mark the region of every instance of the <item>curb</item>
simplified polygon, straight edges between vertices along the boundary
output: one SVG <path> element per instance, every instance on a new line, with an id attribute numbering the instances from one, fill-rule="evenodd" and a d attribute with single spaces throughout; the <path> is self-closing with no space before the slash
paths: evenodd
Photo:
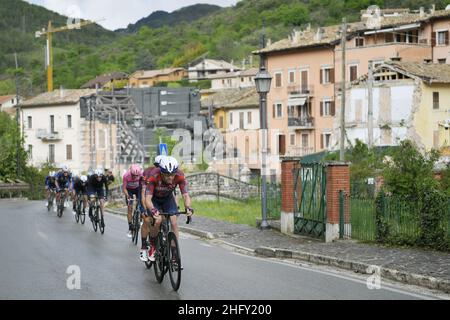
<path id="1" fill-rule="evenodd" d="M 258 247 L 253 251 L 258 255 L 267 257 L 284 258 L 288 258 L 302 260 L 317 264 L 327 265 L 356 272 L 363 274 L 373 274 L 369 268 L 375 266 L 369 264 L 322 255 L 312 254 L 308 252 L 279 249 L 267 247 Z M 450 281 L 430 276 L 421 275 L 397 270 L 393 269 L 376 266 L 380 268 L 381 277 L 400 282 L 412 285 L 415 285 L 445 292 L 446 293 L 450 293 Z"/>

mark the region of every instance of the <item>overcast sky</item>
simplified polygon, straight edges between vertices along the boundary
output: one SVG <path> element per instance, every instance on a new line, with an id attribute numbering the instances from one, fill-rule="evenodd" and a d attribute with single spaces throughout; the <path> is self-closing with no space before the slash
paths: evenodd
<path id="1" fill-rule="evenodd" d="M 239 0 L 156 0 L 78 0 L 25 0 L 27 2 L 43 6 L 48 9 L 59 13 L 66 16 L 75 17 L 79 16 L 84 19 L 97 20 L 106 19 L 97 23 L 108 29 L 113 30 L 126 27 L 130 23 L 134 23 L 138 20 L 151 14 L 153 11 L 160 10 L 171 12 L 183 7 L 199 3 L 205 3 L 218 5 L 224 7 L 234 5 Z"/>

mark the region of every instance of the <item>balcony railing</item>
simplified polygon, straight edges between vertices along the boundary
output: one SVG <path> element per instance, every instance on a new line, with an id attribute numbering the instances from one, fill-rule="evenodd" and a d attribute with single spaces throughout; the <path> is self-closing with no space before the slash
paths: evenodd
<path id="1" fill-rule="evenodd" d="M 288 117 L 288 126 L 291 127 L 308 128 L 314 128 L 314 118 L 308 118 L 292 117 Z"/>
<path id="2" fill-rule="evenodd" d="M 38 129 L 36 133 L 36 138 L 41 139 L 44 141 L 49 141 L 60 140 L 64 137 L 63 136 L 62 132 L 58 132 L 54 131 L 55 132 L 49 132 L 45 129 Z"/>
<path id="3" fill-rule="evenodd" d="M 287 151 L 287 155 L 292 156 L 305 156 L 314 153 L 314 148 L 312 147 L 290 147 Z"/>
<path id="4" fill-rule="evenodd" d="M 307 86 L 302 85 L 298 85 L 292 84 L 294 85 L 288 85 L 287 88 L 287 93 L 290 94 L 294 94 L 313 95 L 314 93 L 314 89 L 313 85 L 305 85 Z"/>

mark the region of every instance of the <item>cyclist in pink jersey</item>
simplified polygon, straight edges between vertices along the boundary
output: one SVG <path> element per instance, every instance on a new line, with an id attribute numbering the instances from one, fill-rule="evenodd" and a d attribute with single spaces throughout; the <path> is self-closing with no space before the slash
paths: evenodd
<path id="1" fill-rule="evenodd" d="M 123 176 L 123 180 L 122 189 L 125 196 L 126 205 L 128 206 L 128 212 L 127 216 L 129 228 L 127 235 L 128 237 L 132 237 L 131 231 L 132 225 L 131 220 L 132 222 L 132 207 L 133 203 L 131 200 L 133 199 L 133 195 L 135 195 L 141 212 L 145 211 L 144 210 L 141 204 L 141 193 L 143 174 L 138 164 L 132 164 L 129 169 Z"/>

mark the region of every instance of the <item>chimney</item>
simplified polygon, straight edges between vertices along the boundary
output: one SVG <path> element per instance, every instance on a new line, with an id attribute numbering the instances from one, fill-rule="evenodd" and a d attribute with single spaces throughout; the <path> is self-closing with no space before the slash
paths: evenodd
<path id="1" fill-rule="evenodd" d="M 60 92 L 60 98 L 64 98 L 64 94 L 65 94 L 62 84 L 60 87 L 59 94 Z"/>
<path id="2" fill-rule="evenodd" d="M 270 46 L 271 44 L 271 39 L 269 38 L 268 37 L 266 46 Z"/>
<path id="3" fill-rule="evenodd" d="M 426 17 L 425 16 L 425 14 L 424 7 L 420 7 L 420 18 Z"/>
<path id="4" fill-rule="evenodd" d="M 430 14 L 434 14 L 435 12 L 435 4 L 432 4 L 430 11 Z"/>
<path id="5" fill-rule="evenodd" d="M 321 27 L 320 26 L 317 30 L 317 31 L 314 38 L 317 41 L 321 41 L 323 37 L 324 31 L 325 30 Z"/>
<path id="6" fill-rule="evenodd" d="M 390 59 L 391 61 L 400 62 L 402 58 L 398 56 L 394 56 L 396 57 L 391 57 Z"/>

